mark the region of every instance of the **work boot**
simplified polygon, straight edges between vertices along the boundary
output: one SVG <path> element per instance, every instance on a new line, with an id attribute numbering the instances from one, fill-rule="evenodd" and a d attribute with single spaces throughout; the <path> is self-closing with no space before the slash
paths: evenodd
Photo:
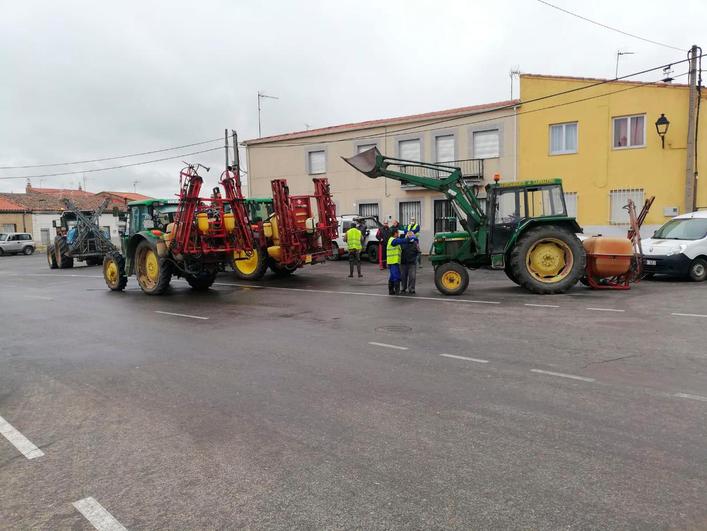
<path id="1" fill-rule="evenodd" d="M 349 278 L 353 278 L 353 274 L 349 274 L 348 277 Z"/>
<path id="2" fill-rule="evenodd" d="M 395 295 L 399 295 L 400 293 L 400 282 L 398 281 L 399 282 L 394 282 L 394 293 Z"/>
<path id="3" fill-rule="evenodd" d="M 362 278 L 363 276 L 360 272 L 358 275 L 358 278 Z"/>
<path id="4" fill-rule="evenodd" d="M 389 295 L 395 295 L 394 287 L 394 283 L 393 281 L 389 281 L 388 283 Z"/>

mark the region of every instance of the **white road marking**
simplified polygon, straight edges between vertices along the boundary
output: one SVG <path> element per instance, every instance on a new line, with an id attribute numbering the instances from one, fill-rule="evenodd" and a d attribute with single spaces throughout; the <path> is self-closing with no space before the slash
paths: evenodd
<path id="1" fill-rule="evenodd" d="M 171 312 L 161 311 L 155 311 L 155 313 L 174 316 L 189 318 L 203 320 L 208 320 L 209 318 L 207 317 L 184 314 Z"/>
<path id="2" fill-rule="evenodd" d="M 692 317 L 696 317 L 707 318 L 707 315 L 703 314 L 682 313 L 677 313 L 673 312 L 675 313 L 671 313 L 671 315 L 676 316 Z"/>
<path id="3" fill-rule="evenodd" d="M 625 310 L 623 309 L 603 308 L 589 307 L 587 307 L 586 310 L 595 311 L 619 312 L 625 312 Z"/>
<path id="4" fill-rule="evenodd" d="M 26 295 L 23 297 L 30 299 L 36 299 L 41 300 L 51 301 L 55 300 L 51 297 L 35 295 Z"/>
<path id="5" fill-rule="evenodd" d="M 523 305 L 526 306 L 533 307 L 552 308 L 558 308 L 561 306 L 557 305 L 543 304 L 537 304 L 527 303 Z"/>
<path id="6" fill-rule="evenodd" d="M 87 497 L 71 504 L 99 531 L 127 531 L 125 527 L 117 520 L 99 503 L 93 497 Z"/>
<path id="7" fill-rule="evenodd" d="M 488 360 L 479 359 L 475 358 L 468 357 L 456 355 L 443 353 L 444 354 L 440 354 L 440 356 L 450 358 L 481 363 L 488 363 Z"/>
<path id="8" fill-rule="evenodd" d="M 707 402 L 707 397 L 702 396 L 698 395 L 683 393 L 675 393 L 673 396 L 680 398 L 690 399 L 695 400 Z"/>
<path id="9" fill-rule="evenodd" d="M 0 433 L 18 450 L 28 459 L 34 459 L 45 455 L 42 451 L 21 433 L 17 430 L 8 422 L 4 418 L 0 416 Z"/>
<path id="10" fill-rule="evenodd" d="M 573 379 L 582 381 L 591 382 L 595 382 L 596 379 L 579 376 L 562 373 L 555 372 L 542 370 L 538 369 L 532 369 L 529 371 L 536 373 Z"/>
<path id="11" fill-rule="evenodd" d="M 376 342 L 369 342 L 370 345 L 377 346 L 394 349 L 403 350 L 408 350 L 408 347 L 406 347 Z"/>

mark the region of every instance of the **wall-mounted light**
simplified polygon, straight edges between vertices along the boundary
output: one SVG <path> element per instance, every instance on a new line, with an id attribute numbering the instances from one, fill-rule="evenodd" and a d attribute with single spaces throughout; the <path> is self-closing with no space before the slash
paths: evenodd
<path id="1" fill-rule="evenodd" d="M 661 113 L 660 117 L 656 120 L 655 125 L 657 133 L 661 139 L 662 148 L 664 149 L 665 145 L 665 136 L 668 130 L 670 123 L 663 113 Z"/>

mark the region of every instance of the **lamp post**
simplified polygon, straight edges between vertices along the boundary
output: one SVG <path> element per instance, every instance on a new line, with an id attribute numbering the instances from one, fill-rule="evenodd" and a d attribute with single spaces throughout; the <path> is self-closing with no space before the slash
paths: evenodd
<path id="1" fill-rule="evenodd" d="M 661 139 L 662 148 L 664 149 L 665 144 L 664 139 L 665 141 L 665 136 L 668 130 L 670 123 L 663 113 L 661 113 L 660 117 L 656 120 L 655 125 L 657 133 Z"/>

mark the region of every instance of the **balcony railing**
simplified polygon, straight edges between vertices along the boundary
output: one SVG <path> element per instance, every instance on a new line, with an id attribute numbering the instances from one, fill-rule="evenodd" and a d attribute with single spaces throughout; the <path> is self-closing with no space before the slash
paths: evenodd
<path id="1" fill-rule="evenodd" d="M 453 161 L 441 162 L 437 163 L 447 166 L 451 166 L 460 168 L 463 178 L 467 184 L 477 184 L 481 183 L 484 177 L 484 159 L 461 159 Z M 448 172 L 440 172 L 430 168 L 400 165 L 400 171 L 420 177 L 437 178 L 443 178 L 447 176 Z M 414 184 L 401 183 L 401 188 L 406 189 L 423 189 Z"/>

